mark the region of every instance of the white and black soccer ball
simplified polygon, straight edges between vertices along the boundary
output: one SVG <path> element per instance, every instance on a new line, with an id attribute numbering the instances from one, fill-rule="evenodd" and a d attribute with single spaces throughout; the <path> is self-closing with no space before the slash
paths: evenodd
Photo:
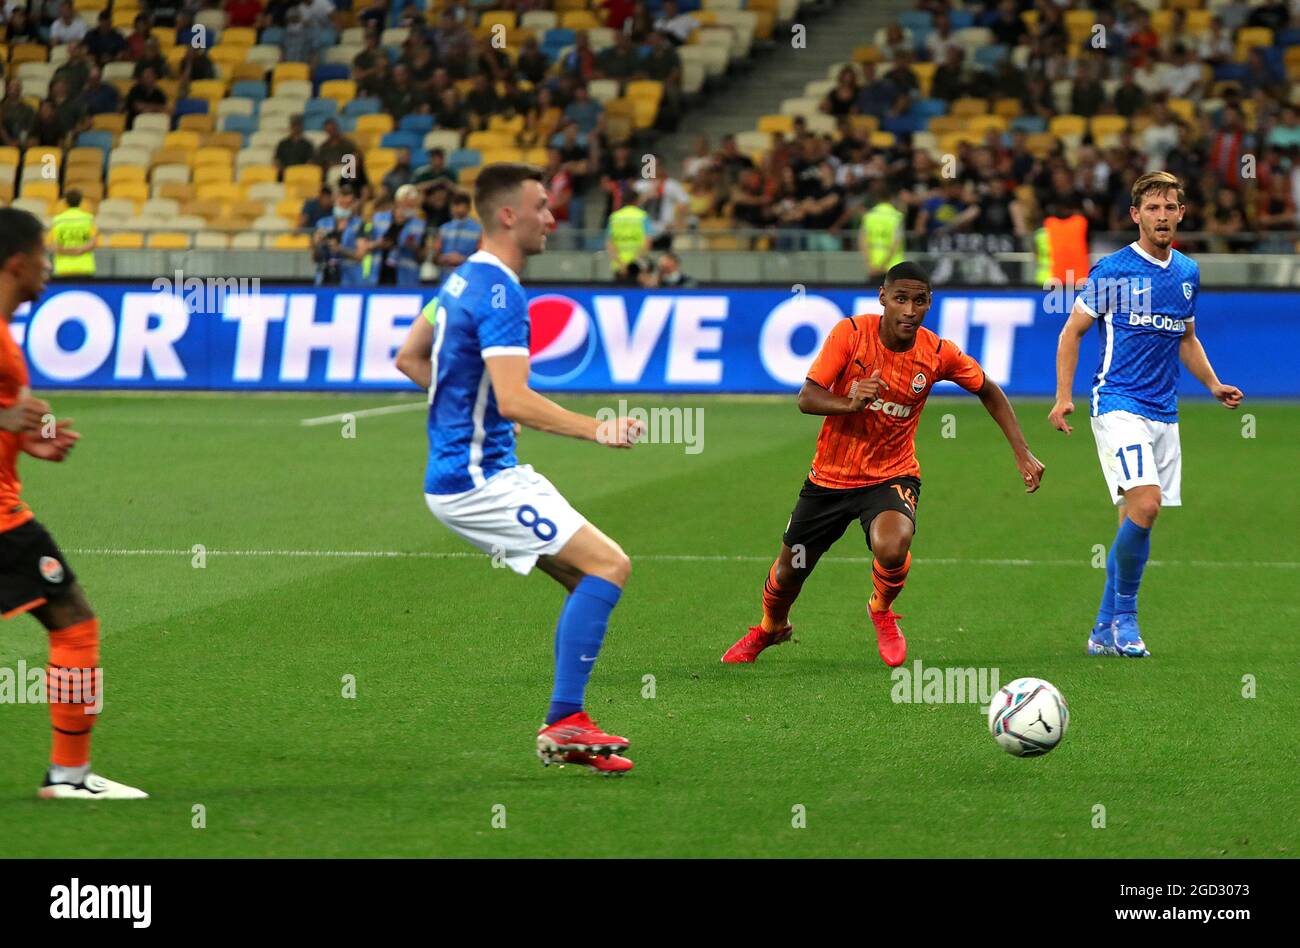
<path id="1" fill-rule="evenodd" d="M 1019 757 L 1041 756 L 1054 748 L 1061 742 L 1068 727 L 1069 713 L 1066 701 L 1057 689 L 1047 681 L 1037 678 L 1025 677 L 1014 680 L 999 690 L 990 704 L 988 720 L 990 732 L 1000 747 L 1012 755 Z"/>

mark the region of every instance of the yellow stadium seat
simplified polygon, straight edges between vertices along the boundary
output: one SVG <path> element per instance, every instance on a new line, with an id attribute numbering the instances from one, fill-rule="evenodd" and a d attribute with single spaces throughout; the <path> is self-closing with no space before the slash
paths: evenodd
<path id="1" fill-rule="evenodd" d="M 117 165 L 110 168 L 108 174 L 108 182 L 110 186 L 120 183 L 144 183 L 146 179 L 146 168 L 138 165 Z"/>
<path id="2" fill-rule="evenodd" d="M 1007 119 L 999 115 L 980 115 L 970 117 L 967 122 L 967 129 L 970 133 L 982 136 L 989 131 L 1006 132 L 1008 124 Z"/>
<path id="3" fill-rule="evenodd" d="M 10 60 L 11 66 L 16 67 L 21 63 L 30 62 L 48 62 L 48 48 L 44 44 L 20 43 L 13 45 L 10 49 Z"/>
<path id="4" fill-rule="evenodd" d="M 246 188 L 257 183 L 277 181 L 276 169 L 270 165 L 245 165 L 239 172 L 238 179 L 240 184 Z"/>
<path id="5" fill-rule="evenodd" d="M 1055 135 L 1049 132 L 1032 133 L 1025 137 L 1025 147 L 1035 158 L 1045 158 L 1057 146 L 1058 140 Z"/>
<path id="6" fill-rule="evenodd" d="M 83 199 L 83 208 L 87 203 L 91 206 L 85 208 L 93 212 L 103 198 L 104 194 L 104 187 L 101 181 L 78 181 L 65 186 L 63 192 L 64 196 L 73 188 L 81 192 Z M 59 211 L 66 210 L 65 202 L 60 201 Z"/>
<path id="7" fill-rule="evenodd" d="M 11 146 L 0 146 L 0 166 L 11 166 L 16 167 L 20 165 L 21 161 L 21 152 L 17 147 Z"/>
<path id="8" fill-rule="evenodd" d="M 109 198 L 119 198 L 132 200 L 141 205 L 149 196 L 147 185 L 141 181 L 122 181 L 114 182 L 110 181 L 108 192 Z"/>
<path id="9" fill-rule="evenodd" d="M 480 28 L 485 28 L 489 30 L 493 27 L 499 25 L 503 26 L 508 30 L 514 30 L 517 24 L 517 15 L 512 11 L 488 11 L 483 13 L 479 23 Z"/>
<path id="10" fill-rule="evenodd" d="M 885 131 L 874 131 L 869 138 L 869 142 L 873 148 L 889 148 L 894 146 L 896 142 L 896 138 L 893 133 Z"/>
<path id="11" fill-rule="evenodd" d="M 238 67 L 245 65 L 249 47 L 245 46 L 220 44 L 207 51 L 212 62 L 235 81 L 239 81 L 242 77 L 237 74 Z M 257 73 L 253 78 L 260 79 L 266 68 L 258 64 L 254 64 L 257 68 Z"/>
<path id="12" fill-rule="evenodd" d="M 272 87 L 283 81 L 309 81 L 310 77 L 309 68 L 306 63 L 284 62 L 275 65 L 272 70 Z"/>
<path id="13" fill-rule="evenodd" d="M 24 156 L 24 166 L 38 165 L 51 165 L 56 169 L 62 164 L 62 151 L 57 148 L 50 147 L 30 146 Z"/>
<path id="14" fill-rule="evenodd" d="M 993 113 L 1008 119 L 1013 119 L 1017 117 L 1021 114 L 1022 108 L 1020 100 L 1015 98 L 999 98 L 994 104 Z"/>
<path id="15" fill-rule="evenodd" d="M 1128 117 L 1117 115 L 1095 115 L 1089 121 L 1089 130 L 1094 139 L 1104 136 L 1123 132 L 1128 126 Z"/>
<path id="16" fill-rule="evenodd" d="M 508 134 L 516 138 L 525 128 L 525 117 L 518 114 L 508 116 L 499 114 L 489 117 L 488 131 Z"/>
<path id="17" fill-rule="evenodd" d="M 936 63 L 929 62 L 925 63 L 913 63 L 910 68 L 912 72 L 917 79 L 920 91 L 923 96 L 929 96 L 933 81 L 933 77 L 937 67 Z"/>
<path id="18" fill-rule="evenodd" d="M 192 152 L 183 148 L 170 148 L 164 147 L 154 152 L 150 159 L 150 168 L 160 165 L 189 165 Z"/>
<path id="19" fill-rule="evenodd" d="M 356 97 L 357 90 L 355 81 L 348 79 L 335 79 L 321 83 L 318 95 L 323 99 L 331 99 L 338 103 L 341 108 Z"/>
<path id="20" fill-rule="evenodd" d="M 210 163 L 194 167 L 193 176 L 193 183 L 197 186 L 214 183 L 229 184 L 233 182 L 233 166 L 229 164 Z"/>
<path id="21" fill-rule="evenodd" d="M 565 29 L 580 30 L 587 30 L 599 28 L 601 24 L 590 10 L 581 9 L 566 11 L 560 15 L 560 26 Z M 697 13 L 695 18 L 700 19 Z"/>
<path id="22" fill-rule="evenodd" d="M 664 91 L 663 84 L 656 80 L 638 80 L 628 82 L 624 91 L 625 96 L 632 99 L 645 98 L 652 98 L 657 102 L 663 98 Z"/>
<path id="23" fill-rule="evenodd" d="M 159 232 L 151 232 L 146 239 L 146 246 L 150 249 L 181 250 L 190 249 L 191 239 L 188 234 L 177 232 Z"/>
<path id="24" fill-rule="evenodd" d="M 242 193 L 238 185 L 231 182 L 206 182 L 196 184 L 196 194 L 199 200 L 211 200 L 229 202 L 242 199 Z"/>
<path id="25" fill-rule="evenodd" d="M 484 131 L 470 132 L 467 137 L 465 147 L 471 149 L 482 151 L 487 150 L 509 148 L 515 146 L 516 136 L 508 132 Z"/>
<path id="26" fill-rule="evenodd" d="M 227 75 L 232 82 L 247 81 L 264 81 L 267 69 L 264 64 L 255 62 L 238 62 L 227 66 Z"/>
<path id="27" fill-rule="evenodd" d="M 1272 29 L 1265 27 L 1243 27 L 1237 31 L 1236 40 L 1237 50 L 1239 58 L 1247 58 L 1242 54 L 1256 47 L 1268 47 L 1274 45 L 1274 34 Z"/>
<path id="28" fill-rule="evenodd" d="M 765 134 L 778 133 L 788 136 L 793 130 L 793 116 L 771 114 L 760 117 L 757 126 L 757 130 Z"/>
<path id="29" fill-rule="evenodd" d="M 276 203 L 275 208 L 275 214 L 292 223 L 296 223 L 299 217 L 303 205 L 302 201 L 295 198 L 285 198 Z"/>
<path id="30" fill-rule="evenodd" d="M 117 249 L 144 249 L 144 234 L 137 232 L 114 232 L 106 235 L 106 244 L 108 248 Z"/>
<path id="31" fill-rule="evenodd" d="M 91 127 L 93 130 L 108 131 L 120 136 L 125 131 L 126 123 L 126 115 L 119 113 L 102 113 L 94 115 L 91 119 Z"/>
<path id="32" fill-rule="evenodd" d="M 220 35 L 221 45 L 230 45 L 251 46 L 257 44 L 257 33 L 256 29 L 245 27 L 227 27 Z"/>
<path id="33" fill-rule="evenodd" d="M 200 135 L 197 131 L 187 130 L 175 130 L 167 133 L 163 140 L 162 147 L 170 149 L 182 149 L 188 152 L 196 151 L 200 145 Z"/>
<path id="34" fill-rule="evenodd" d="M 197 80 L 190 83 L 189 98 L 213 100 L 219 100 L 225 97 L 228 87 L 226 81 L 219 79 Z"/>
<path id="35" fill-rule="evenodd" d="M 233 156 L 228 148 L 216 147 L 196 147 L 193 163 L 196 168 L 203 165 L 210 164 L 228 165 L 233 163 Z"/>
<path id="36" fill-rule="evenodd" d="M 310 236 L 303 234 L 286 233 L 277 235 L 269 245 L 272 250 L 305 251 L 311 248 Z"/>
<path id="37" fill-rule="evenodd" d="M 19 196 L 23 198 L 38 198 L 53 202 L 59 197 L 59 186 L 57 181 L 46 180 L 39 177 L 24 176 L 20 187 Z"/>
<path id="38" fill-rule="evenodd" d="M 392 131 L 394 126 L 393 117 L 385 113 L 378 113 L 358 116 L 355 128 L 356 133 L 360 134 L 373 133 L 386 134 Z"/>
<path id="39" fill-rule="evenodd" d="M 311 194 L 318 192 L 321 185 L 323 176 L 322 169 L 316 165 L 299 165 L 286 168 L 284 172 L 283 181 L 287 189 L 292 188 L 307 188 Z"/>
<path id="40" fill-rule="evenodd" d="M 176 200 L 183 205 L 194 199 L 194 185 L 182 182 L 166 182 L 159 185 L 156 190 L 156 196 Z"/>
<path id="41" fill-rule="evenodd" d="M 1087 128 L 1087 121 L 1083 116 L 1067 114 L 1054 116 L 1048 123 L 1048 133 L 1058 138 L 1068 136 L 1082 136 Z"/>
<path id="42" fill-rule="evenodd" d="M 165 50 L 176 45 L 176 34 L 174 29 L 170 27 L 157 26 L 150 29 L 150 35 L 157 40 L 161 48 Z"/>
<path id="43" fill-rule="evenodd" d="M 1168 108 L 1184 122 L 1195 128 L 1197 124 L 1197 118 L 1196 105 L 1192 100 L 1183 98 L 1172 98 L 1166 101 Z"/>
<path id="44" fill-rule="evenodd" d="M 987 114 L 989 110 L 989 105 L 986 99 L 975 97 L 962 97 L 953 100 L 950 107 L 949 115 L 966 117 Z"/>
<path id="45" fill-rule="evenodd" d="M 244 140 L 242 134 L 238 132 L 210 132 L 203 137 L 202 147 L 209 148 L 220 148 L 236 153 L 244 147 Z"/>
<path id="46" fill-rule="evenodd" d="M 103 154 L 100 149 L 91 147 L 73 147 L 67 152 L 66 161 L 69 166 L 80 163 L 94 163 L 102 167 L 103 161 Z M 0 159 L 0 164 L 5 163 Z"/>

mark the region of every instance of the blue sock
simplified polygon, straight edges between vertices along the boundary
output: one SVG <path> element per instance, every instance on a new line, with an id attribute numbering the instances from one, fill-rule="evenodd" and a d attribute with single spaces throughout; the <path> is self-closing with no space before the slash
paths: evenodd
<path id="1" fill-rule="evenodd" d="M 585 576 L 571 593 L 562 612 L 557 629 L 555 679 L 551 703 L 546 719 L 548 725 L 583 709 L 585 688 L 603 640 L 610 615 L 620 598 L 621 589 L 607 580 L 593 576 Z"/>
<path id="2" fill-rule="evenodd" d="M 1137 614 L 1137 596 L 1144 568 L 1148 559 L 1150 550 L 1150 528 L 1141 527 L 1126 517 L 1120 526 L 1113 545 L 1116 567 L 1114 610 L 1116 614 Z"/>
<path id="3" fill-rule="evenodd" d="M 1109 626 L 1114 617 L 1114 601 L 1116 570 L 1116 544 L 1112 542 L 1106 562 L 1106 578 L 1096 622 Z"/>

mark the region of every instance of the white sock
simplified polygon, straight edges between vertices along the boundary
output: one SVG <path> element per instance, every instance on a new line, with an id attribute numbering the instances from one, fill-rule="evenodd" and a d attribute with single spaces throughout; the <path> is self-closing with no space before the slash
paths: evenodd
<path id="1" fill-rule="evenodd" d="M 90 772 L 90 762 L 77 767 L 64 767 L 54 764 L 50 764 L 49 777 L 50 781 L 54 783 L 61 783 L 80 784 Z"/>

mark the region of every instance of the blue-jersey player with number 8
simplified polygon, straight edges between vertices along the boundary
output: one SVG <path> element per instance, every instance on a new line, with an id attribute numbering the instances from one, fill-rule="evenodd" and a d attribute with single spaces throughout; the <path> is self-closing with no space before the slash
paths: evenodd
<path id="1" fill-rule="evenodd" d="M 1180 363 L 1227 408 L 1236 409 L 1244 397 L 1240 389 L 1220 382 L 1195 332 L 1195 310 L 1200 281 L 1199 265 L 1171 247 L 1177 226 L 1185 214 L 1184 193 L 1178 178 L 1167 172 L 1150 172 L 1136 179 L 1131 191 L 1131 220 L 1140 227 L 1138 240 L 1096 262 L 1062 332 L 1058 343 L 1056 400 L 1048 419 L 1067 436 L 1072 430 L 1065 417 L 1074 411 L 1071 390 L 1082 337 L 1097 323 L 1101 336 L 1101 351 L 1089 398 L 1092 427 L 1110 498 L 1119 510 L 1120 526 L 1109 551 L 1105 584 L 1097 618 L 1087 644 L 1087 655 L 1149 657 L 1137 620 L 1137 595 L 1150 548 L 1150 532 L 1162 506 L 1181 506 L 1181 457 L 1176 394 Z"/>
<path id="2" fill-rule="evenodd" d="M 429 510 L 451 531 L 524 576 L 536 566 L 569 590 L 556 627 L 554 689 L 545 722 L 535 740 L 542 763 L 574 764 L 612 775 L 631 770 L 627 739 L 602 731 L 583 709 L 585 689 L 613 611 L 629 578 L 631 562 L 621 548 L 576 511 L 546 478 L 515 460 L 516 425 L 627 449 L 641 434 L 640 422 L 623 418 L 605 422 L 569 411 L 530 388 L 529 309 L 519 276 L 527 257 L 544 251 L 547 232 L 554 223 L 540 169 L 525 164 L 499 163 L 485 166 L 475 182 L 475 203 L 484 231 L 482 247 L 453 272 L 413 325 L 395 360 L 399 369 L 428 392 L 429 455 L 424 490 Z"/>

